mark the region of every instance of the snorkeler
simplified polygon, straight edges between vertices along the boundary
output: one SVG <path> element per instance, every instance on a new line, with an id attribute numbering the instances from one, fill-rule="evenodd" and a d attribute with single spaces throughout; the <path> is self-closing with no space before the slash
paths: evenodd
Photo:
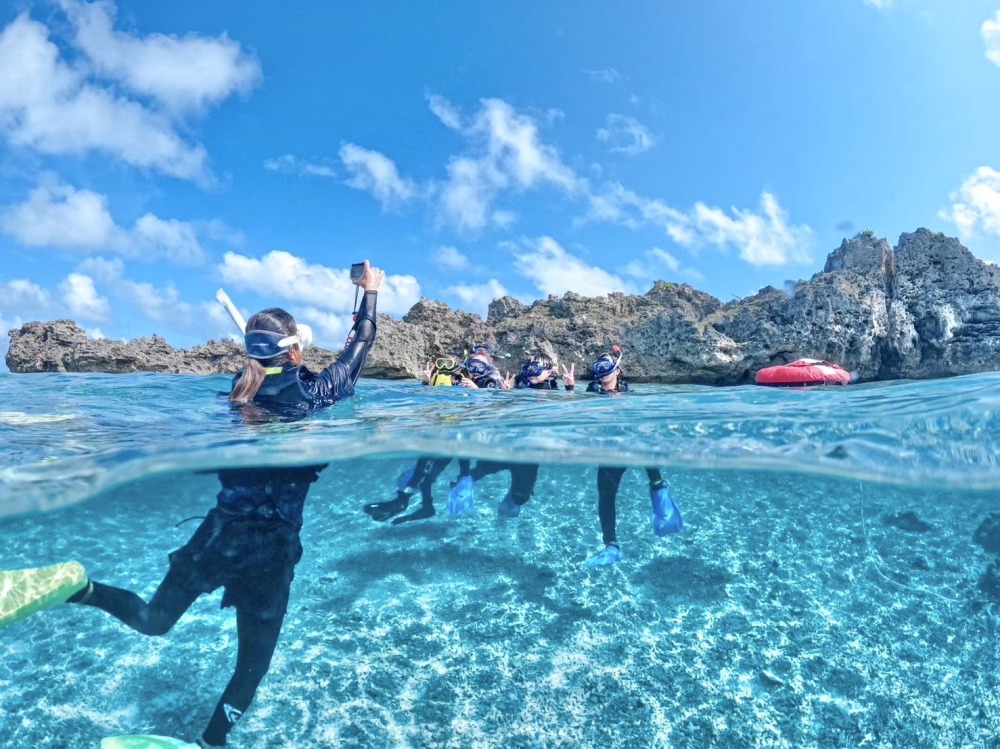
<path id="1" fill-rule="evenodd" d="M 536 353 L 527 361 L 522 364 L 520 370 L 513 380 L 513 388 L 518 389 L 559 389 L 556 365 L 552 358 L 542 353 Z M 571 364 L 570 367 L 562 366 L 562 374 L 564 385 L 567 391 L 575 389 L 575 364 Z"/>
<path id="2" fill-rule="evenodd" d="M 287 607 L 294 568 L 303 553 L 299 537 L 306 494 L 325 465 L 288 468 L 243 468 L 217 471 L 222 487 L 216 502 L 187 544 L 169 555 L 169 569 L 149 603 L 132 592 L 88 579 L 77 562 L 60 565 L 68 579 L 54 592 L 51 568 L 20 573 L 17 590 L 0 597 L 0 623 L 8 623 L 34 611 L 63 601 L 102 609 L 143 635 L 165 635 L 199 596 L 224 587 L 222 607 L 236 607 L 238 648 L 235 669 L 198 743 L 204 748 L 225 746 L 230 730 L 248 708 L 270 664 Z M 347 346 L 336 361 L 317 374 L 302 365 L 303 335 L 290 314 L 274 307 L 255 314 L 246 322 L 245 339 L 248 362 L 234 378 L 229 398 L 235 408 L 259 408 L 300 414 L 351 396 L 376 334 L 376 300 L 385 273 L 365 261 L 363 273 L 352 282 L 365 291 Z"/>
<path id="3" fill-rule="evenodd" d="M 435 516 L 432 491 L 433 484 L 453 459 L 421 457 L 413 467 L 402 473 L 397 480 L 397 493 L 393 499 L 365 504 L 362 510 L 379 523 L 392 519 L 393 526 Z M 490 344 L 474 344 L 469 356 L 462 360 L 454 353 L 449 352 L 428 364 L 424 374 L 424 384 L 458 386 L 476 389 L 503 389 L 507 385 L 494 364 L 495 350 Z M 448 505 L 449 513 L 455 516 L 471 514 L 474 510 L 473 479 L 471 475 L 471 460 L 459 459 L 459 477 L 451 486 Z M 411 513 L 397 517 L 406 510 L 418 488 L 421 494 L 421 505 Z"/>
<path id="4" fill-rule="evenodd" d="M 616 499 L 621 480 L 626 468 L 600 466 L 597 473 L 598 511 L 605 549 L 585 561 L 588 568 L 611 565 L 621 560 L 624 556 L 616 536 Z M 654 533 L 660 537 L 683 531 L 684 526 L 682 516 L 661 476 L 659 469 L 647 467 L 651 505 L 650 520 Z M 593 380 L 588 384 L 587 391 L 611 395 L 630 391 L 622 366 L 622 354 L 619 347 L 613 346 L 611 352 L 603 354 L 591 365 Z"/>

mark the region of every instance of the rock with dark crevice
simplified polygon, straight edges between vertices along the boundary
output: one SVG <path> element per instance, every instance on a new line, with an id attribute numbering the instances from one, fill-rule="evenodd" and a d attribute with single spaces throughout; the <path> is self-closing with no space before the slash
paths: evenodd
<path id="1" fill-rule="evenodd" d="M 767 287 L 747 298 L 725 303 L 688 285 L 659 281 L 644 295 L 611 294 L 594 298 L 569 293 L 525 304 L 508 296 L 491 302 L 487 318 L 451 309 L 442 302 L 421 299 L 401 320 L 379 315 L 377 340 L 367 361 L 365 376 L 384 378 L 419 378 L 427 362 L 447 351 L 462 351 L 481 341 L 500 350 L 499 368 L 512 371 L 529 355 L 538 351 L 575 366 L 580 377 L 591 360 L 617 343 L 624 350 L 624 369 L 633 381 L 730 385 L 750 383 L 759 369 L 805 357 L 832 360 L 866 380 L 943 377 L 1000 369 L 1000 269 L 976 259 L 958 240 L 924 229 L 901 235 L 896 248 L 866 232 L 844 242 L 829 255 L 821 273 L 782 289 Z M 236 371 L 244 362 L 242 347 L 227 340 L 176 352 L 157 336 L 130 342 L 92 341 L 71 321 L 27 324 L 12 332 L 7 362 L 12 372 L 145 371 L 205 373 Z M 335 357 L 331 351 L 308 350 L 306 363 L 317 369 Z"/>

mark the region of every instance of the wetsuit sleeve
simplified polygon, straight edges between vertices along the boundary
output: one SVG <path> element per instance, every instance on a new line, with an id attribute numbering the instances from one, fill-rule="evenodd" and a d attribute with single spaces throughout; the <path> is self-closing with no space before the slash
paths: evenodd
<path id="1" fill-rule="evenodd" d="M 312 378 L 300 380 L 300 385 L 305 395 L 313 402 L 329 402 L 353 395 L 355 384 L 360 375 L 376 335 L 376 311 L 377 291 L 366 291 L 362 300 L 352 332 L 350 345 L 345 348 L 338 359 Z"/>

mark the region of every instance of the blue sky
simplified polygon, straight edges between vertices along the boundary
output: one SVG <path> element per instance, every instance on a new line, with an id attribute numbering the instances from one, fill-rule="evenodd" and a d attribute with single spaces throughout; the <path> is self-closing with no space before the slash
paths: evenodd
<path id="1" fill-rule="evenodd" d="M 507 293 L 526 301 L 561 293 L 647 292 L 655 278 L 690 284 L 724 301 L 817 272 L 840 240 L 867 228 L 895 243 L 900 233 L 924 226 L 958 236 L 983 260 L 1000 261 L 1000 0 L 719 0 L 715 2 L 294 3 L 171 0 L 167 3 L 60 1 L 4 4 L 0 22 L 0 329 L 33 319 L 74 318 L 95 335 L 124 339 L 156 333 L 183 347 L 234 332 L 213 294 L 222 285 L 245 312 L 279 304 L 314 326 L 318 342 L 337 348 L 346 332 L 353 297 L 348 265 L 367 256 L 389 273 L 379 309 L 400 316 L 422 295 L 483 315 L 491 298 Z"/>

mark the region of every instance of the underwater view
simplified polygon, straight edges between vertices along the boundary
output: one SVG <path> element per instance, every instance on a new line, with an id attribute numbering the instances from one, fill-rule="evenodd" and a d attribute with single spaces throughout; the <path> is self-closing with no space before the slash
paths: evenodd
<path id="1" fill-rule="evenodd" d="M 220 471 L 323 466 L 308 493 L 288 608 L 270 668 L 228 743 L 238 747 L 987 747 L 1000 735 L 997 668 L 1000 591 L 1000 374 L 795 390 L 638 385 L 629 397 L 603 398 L 580 392 L 473 391 L 361 379 L 356 396 L 298 422 L 236 412 L 224 397 L 229 377 L 0 374 L 0 570 L 17 570 L 77 560 L 92 578 L 151 597 L 168 568 L 168 554 L 185 545 L 217 499 Z M 164 636 L 144 637 L 91 606 L 58 605 L 0 629 L 0 745 L 14 747 L 97 747 L 103 737 L 143 733 L 197 739 L 234 668 L 237 622 L 218 592 L 201 596 Z M 506 465 L 475 480 L 473 500 L 460 518 L 449 513 L 449 495 L 460 461 L 449 462 L 433 485 L 435 515 L 403 523 L 379 522 L 363 506 L 395 497 L 398 477 L 427 455 Z M 601 467 L 624 467 L 617 499 L 618 564 L 587 566 L 604 546 L 598 515 L 598 472 Z M 683 531 L 657 535 L 651 525 L 648 467 L 657 467 L 683 517 Z M 523 466 L 539 466 L 532 496 L 514 517 L 497 512 Z"/>

